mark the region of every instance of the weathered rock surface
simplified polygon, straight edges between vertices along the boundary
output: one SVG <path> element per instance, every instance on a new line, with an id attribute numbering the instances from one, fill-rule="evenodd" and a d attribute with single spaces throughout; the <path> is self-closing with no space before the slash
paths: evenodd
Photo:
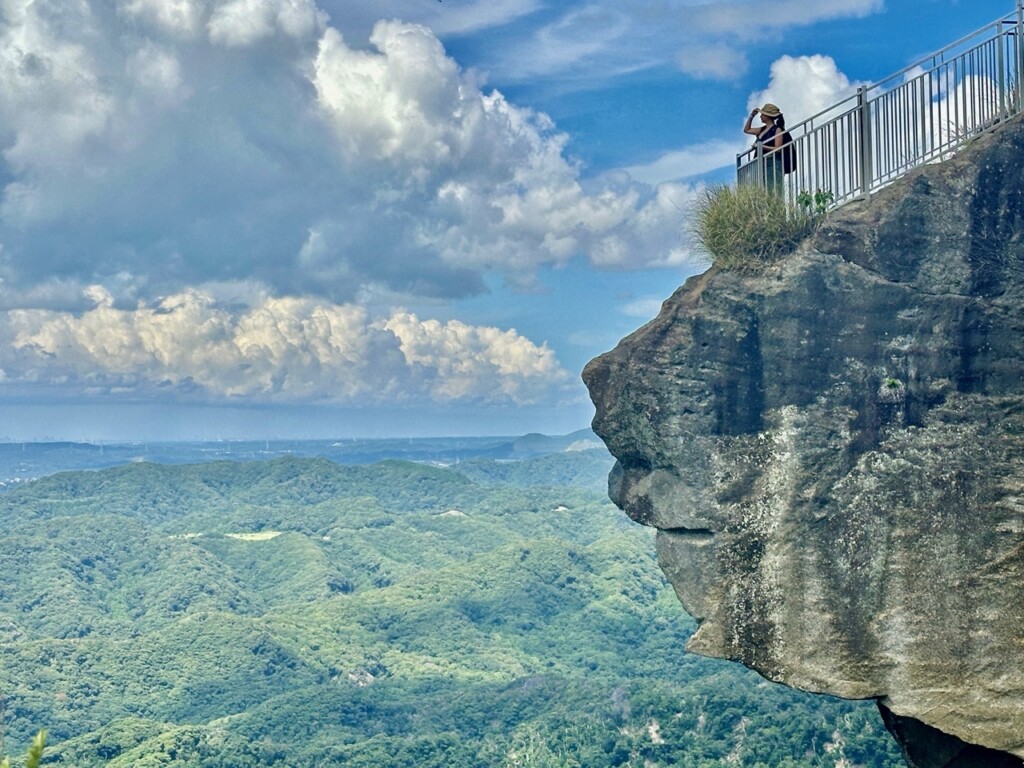
<path id="1" fill-rule="evenodd" d="M 660 316 L 589 365 L 583 374 L 597 408 L 594 426 L 618 461 L 610 479 L 611 498 L 638 522 L 657 527 L 659 558 L 682 603 L 701 623 L 689 649 L 702 654 L 736 660 L 781 683 L 850 698 L 876 698 L 913 766 L 1023 765 L 1024 751 L 1024 124 L 1015 121 L 980 139 L 943 164 L 924 167 L 866 201 L 846 205 L 799 252 L 765 274 L 753 278 L 713 270 L 687 281 L 664 305 Z"/>

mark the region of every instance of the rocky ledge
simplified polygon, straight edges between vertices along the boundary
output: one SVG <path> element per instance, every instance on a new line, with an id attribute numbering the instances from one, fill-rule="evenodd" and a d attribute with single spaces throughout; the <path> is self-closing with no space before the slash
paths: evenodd
<path id="1" fill-rule="evenodd" d="M 911 766 L 1021 766 L 1024 758 L 1024 124 L 1016 120 L 977 140 L 948 161 L 918 169 L 869 200 L 845 205 L 793 256 L 758 277 L 715 271 L 692 278 L 665 303 L 658 317 L 587 366 L 584 377 L 597 408 L 594 426 L 618 461 L 609 481 L 612 499 L 637 521 L 657 528 L 660 562 L 684 606 L 701 623 L 688 648 L 697 653 L 739 661 L 778 683 L 849 698 L 875 698 Z"/>

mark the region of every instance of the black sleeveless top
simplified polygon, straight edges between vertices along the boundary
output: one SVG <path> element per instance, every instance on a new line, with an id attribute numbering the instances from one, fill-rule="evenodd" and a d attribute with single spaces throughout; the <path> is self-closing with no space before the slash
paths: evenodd
<path id="1" fill-rule="evenodd" d="M 763 145 L 774 140 L 780 132 L 779 126 L 775 124 L 772 124 L 761 134 L 756 138 L 755 142 Z M 775 149 L 775 147 L 766 147 L 766 149 Z"/>

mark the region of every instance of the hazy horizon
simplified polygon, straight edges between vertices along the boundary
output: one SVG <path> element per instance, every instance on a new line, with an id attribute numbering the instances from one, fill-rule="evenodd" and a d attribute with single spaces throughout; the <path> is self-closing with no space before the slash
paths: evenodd
<path id="1" fill-rule="evenodd" d="M 0 442 L 122 442 L 207 442 L 221 440 L 294 440 L 513 437 L 536 433 L 551 436 L 564 436 L 590 427 L 590 419 L 579 419 L 570 414 L 546 413 L 533 419 L 523 418 L 521 411 L 500 413 L 488 411 L 486 419 L 471 411 L 420 415 L 419 419 L 403 418 L 403 412 L 390 409 L 385 412 L 366 408 L 342 409 L 315 406 L 283 410 L 269 406 L 241 406 L 230 408 L 217 405 L 56 405 L 51 404 L 15 405 L 4 404 L 0 409 Z"/>

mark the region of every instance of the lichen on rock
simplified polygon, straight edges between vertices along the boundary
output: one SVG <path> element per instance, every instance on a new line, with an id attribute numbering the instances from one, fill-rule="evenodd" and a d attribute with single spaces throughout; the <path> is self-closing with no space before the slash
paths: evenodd
<path id="1" fill-rule="evenodd" d="M 1013 121 L 980 138 L 946 162 L 918 169 L 872 198 L 844 206 L 796 253 L 759 276 L 713 270 L 685 282 L 653 321 L 589 364 L 583 375 L 598 411 L 593 426 L 618 460 L 609 481 L 612 499 L 638 522 L 657 527 L 659 560 L 686 609 L 701 622 L 690 650 L 744 663 L 776 682 L 850 698 L 876 698 L 913 766 L 1023 765 L 1024 751 L 1024 123 Z"/>

